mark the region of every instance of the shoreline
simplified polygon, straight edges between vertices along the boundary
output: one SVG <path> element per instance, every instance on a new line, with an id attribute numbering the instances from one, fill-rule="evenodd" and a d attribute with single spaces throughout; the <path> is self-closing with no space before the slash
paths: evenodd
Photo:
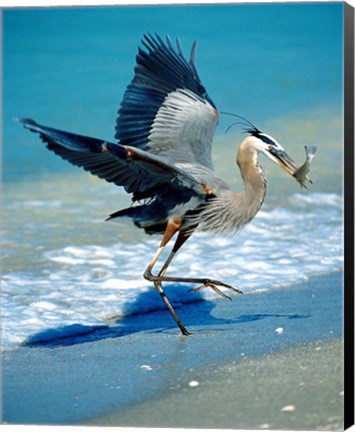
<path id="1" fill-rule="evenodd" d="M 333 363 L 332 383 L 327 388 L 333 390 L 337 381 L 337 393 L 342 391 L 340 387 L 342 360 L 342 297 L 343 273 L 337 272 L 312 278 L 304 283 L 267 292 L 236 296 L 232 302 L 224 300 L 202 301 L 183 305 L 178 311 L 187 328 L 195 334 L 190 337 L 181 337 L 167 310 L 126 317 L 112 326 L 93 329 L 90 333 L 55 342 L 29 345 L 3 355 L 2 369 L 3 381 L 3 422 L 8 424 L 99 425 L 124 426 L 128 413 L 132 421 L 129 426 L 163 425 L 159 417 L 155 417 L 150 410 L 169 400 L 176 413 L 180 412 L 180 418 L 171 417 L 164 427 L 176 427 L 181 424 L 201 428 L 208 412 L 214 413 L 209 427 L 228 427 L 228 418 L 247 402 L 242 396 L 248 391 L 264 400 L 269 394 L 260 390 L 273 390 L 277 384 L 271 378 L 262 386 L 260 380 L 253 381 L 244 371 L 255 374 L 265 369 L 280 371 L 279 375 L 285 379 L 278 384 L 291 395 L 295 387 L 288 366 L 295 358 L 309 360 L 308 373 L 302 380 L 324 395 L 324 402 L 335 399 L 333 421 L 321 413 L 313 417 L 320 428 L 338 428 L 342 421 L 341 402 L 333 394 L 323 391 L 321 381 L 329 378 L 329 365 Z M 194 409 L 189 419 L 184 408 L 186 392 L 192 391 L 191 407 L 196 395 L 201 391 L 201 411 Z M 281 411 L 281 417 L 287 419 L 296 413 L 295 422 L 310 416 L 301 415 L 300 403 L 294 399 L 275 410 L 294 404 L 296 408 L 293 412 Z M 232 428 L 244 428 L 245 419 L 238 418 Z M 254 397 L 247 405 L 257 412 L 258 402 Z M 237 403 L 232 406 L 221 402 L 226 396 Z M 228 368 L 234 378 L 229 381 L 223 375 Z M 261 421 L 256 426 L 271 424 L 269 420 Z M 225 423 L 217 417 L 224 412 Z M 296 427 L 294 423 L 290 429 L 302 429 L 302 424 Z M 142 419 L 134 413 L 147 413 Z M 244 381 L 240 381 L 240 373 L 244 373 Z M 187 385 L 196 380 L 198 385 Z M 322 411 L 322 401 L 317 404 Z"/>
<path id="2" fill-rule="evenodd" d="M 228 429 L 257 430 L 343 430 L 344 389 L 343 374 L 343 340 L 339 338 L 326 341 L 322 340 L 265 355 L 247 358 L 221 366 L 211 367 L 192 375 L 196 379 L 180 383 L 180 388 L 156 399 L 150 400 L 96 419 L 87 423 L 88 426 L 113 426 L 159 428 Z"/>

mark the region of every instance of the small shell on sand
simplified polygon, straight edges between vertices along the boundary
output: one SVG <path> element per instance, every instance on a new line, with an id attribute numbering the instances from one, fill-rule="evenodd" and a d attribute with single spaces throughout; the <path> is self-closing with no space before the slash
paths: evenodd
<path id="1" fill-rule="evenodd" d="M 148 365 L 142 365 L 139 367 L 143 370 L 147 370 L 148 371 L 152 370 L 152 367 Z"/>
<path id="2" fill-rule="evenodd" d="M 295 411 L 296 408 L 295 405 L 287 405 L 281 408 L 281 412 L 291 412 Z"/>

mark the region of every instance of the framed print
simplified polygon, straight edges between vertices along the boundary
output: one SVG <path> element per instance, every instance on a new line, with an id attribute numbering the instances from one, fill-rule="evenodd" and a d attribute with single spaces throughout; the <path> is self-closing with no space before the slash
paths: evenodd
<path id="1" fill-rule="evenodd" d="M 354 325 L 354 8 L 345 2 L 236 3 L 138 4 L 7 7 L 2 8 L 3 71 L 2 244 L 2 425 L 63 425 L 253 430 L 344 430 L 354 421 Z"/>

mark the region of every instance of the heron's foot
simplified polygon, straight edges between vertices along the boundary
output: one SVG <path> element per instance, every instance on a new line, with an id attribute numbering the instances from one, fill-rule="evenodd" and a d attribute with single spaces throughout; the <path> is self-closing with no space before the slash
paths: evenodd
<path id="1" fill-rule="evenodd" d="M 180 329 L 181 331 L 181 336 L 190 336 L 194 334 L 185 329 L 184 330 Z"/>
<path id="2" fill-rule="evenodd" d="M 220 286 L 231 290 L 237 293 L 238 294 L 243 294 L 243 292 L 229 285 L 222 282 L 210 280 L 205 280 L 203 285 L 197 288 L 189 290 L 194 293 L 210 287 L 211 289 L 222 297 L 227 299 L 232 300 L 232 298 L 219 289 L 218 286 Z"/>

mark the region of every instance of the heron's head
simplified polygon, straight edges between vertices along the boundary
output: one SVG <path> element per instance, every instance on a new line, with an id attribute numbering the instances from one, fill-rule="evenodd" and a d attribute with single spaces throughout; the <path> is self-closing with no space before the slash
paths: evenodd
<path id="1" fill-rule="evenodd" d="M 262 153 L 287 172 L 288 174 L 293 175 L 294 169 L 298 168 L 293 160 L 286 152 L 282 146 L 278 143 L 276 139 L 267 134 L 262 132 L 255 128 L 255 129 L 249 131 L 250 135 L 245 139 L 241 146 L 240 150 L 245 151 L 248 149 L 255 154 L 255 158 L 259 153 Z"/>
<path id="2" fill-rule="evenodd" d="M 244 131 L 250 135 L 241 143 L 238 151 L 237 160 L 238 166 L 244 163 L 249 164 L 251 160 L 255 159 L 256 164 L 257 155 L 260 153 L 264 154 L 275 163 L 286 171 L 290 175 L 294 175 L 294 170 L 298 169 L 298 167 L 292 159 L 286 152 L 282 146 L 271 136 L 261 131 L 252 123 L 244 117 L 233 113 L 225 112 L 220 112 L 223 114 L 230 115 L 239 119 L 227 128 L 227 133 L 235 124 L 241 124 L 245 126 Z"/>

